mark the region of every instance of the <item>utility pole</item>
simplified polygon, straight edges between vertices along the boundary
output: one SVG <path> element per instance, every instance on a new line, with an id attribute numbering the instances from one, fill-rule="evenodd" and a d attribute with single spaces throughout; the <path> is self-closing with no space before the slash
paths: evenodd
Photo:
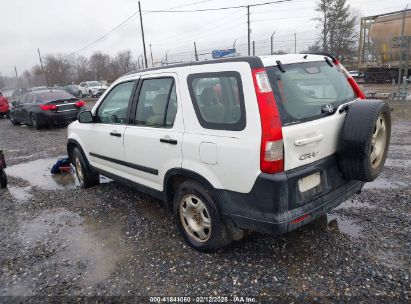
<path id="1" fill-rule="evenodd" d="M 294 51 L 295 55 L 297 52 L 297 45 L 296 47 L 297 43 L 296 38 L 296 33 L 294 33 L 294 48 L 295 46 Z"/>
<path id="2" fill-rule="evenodd" d="M 248 4 L 247 9 L 247 21 L 248 37 L 248 56 L 250 56 L 250 35 L 251 31 L 250 26 L 250 7 Z"/>
<path id="3" fill-rule="evenodd" d="M 19 89 L 21 89 L 20 83 L 17 70 L 16 66 L 14 66 L 16 78 L 16 82 Z"/>
<path id="4" fill-rule="evenodd" d="M 253 56 L 255 56 L 255 41 L 253 41 L 252 44 Z"/>
<path id="5" fill-rule="evenodd" d="M 152 65 L 153 68 L 154 66 L 154 61 L 153 60 L 152 47 L 150 42 L 150 53 Z"/>
<path id="6" fill-rule="evenodd" d="M 196 61 L 199 61 L 197 50 L 196 46 L 196 42 L 194 42 L 194 46 L 195 58 Z"/>
<path id="7" fill-rule="evenodd" d="M 273 36 L 275 35 L 276 31 L 274 31 L 271 36 L 271 55 L 273 55 Z"/>
<path id="8" fill-rule="evenodd" d="M 39 48 L 38 49 L 38 53 L 41 67 L 43 75 L 45 76 L 46 84 L 47 88 L 49 86 L 47 74 L 45 73 L 42 60 Z"/>
<path id="9" fill-rule="evenodd" d="M 400 56 L 400 60 L 398 78 L 398 91 L 400 91 L 400 89 L 402 78 L 402 72 L 404 65 L 403 66 L 404 48 L 405 45 L 404 40 L 405 22 L 406 12 L 408 7 L 408 3 L 404 10 L 403 14 L 401 32 L 401 41 Z"/>
<path id="10" fill-rule="evenodd" d="M 148 68 L 147 59 L 146 50 L 144 34 L 143 23 L 142 17 L 141 6 L 140 1 L 138 1 L 139 10 L 140 20 L 141 29 L 142 35 L 143 47 L 144 55 L 145 67 Z"/>
<path id="11" fill-rule="evenodd" d="M 169 50 L 166 51 L 165 60 L 165 62 L 168 66 L 168 54 Z"/>

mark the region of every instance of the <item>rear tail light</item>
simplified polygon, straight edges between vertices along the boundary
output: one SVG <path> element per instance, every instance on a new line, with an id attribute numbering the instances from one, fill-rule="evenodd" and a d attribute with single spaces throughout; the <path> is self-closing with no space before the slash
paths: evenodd
<path id="1" fill-rule="evenodd" d="M 359 99 L 366 99 L 366 97 L 359 86 L 358 85 L 355 80 L 351 75 L 346 69 L 338 60 L 334 59 L 333 62 L 334 64 L 338 66 L 346 77 L 348 82 L 352 88 L 354 92 Z"/>
<path id="2" fill-rule="evenodd" d="M 39 105 L 39 106 L 42 110 L 49 111 L 53 111 L 57 110 L 57 106 L 53 104 L 54 105 L 49 105 L 45 104 L 47 105 Z"/>
<path id="3" fill-rule="evenodd" d="M 268 76 L 264 68 L 260 68 L 258 69 L 253 69 L 252 73 L 257 100 L 259 108 L 261 122 L 262 132 L 260 156 L 260 170 L 265 173 L 273 173 L 282 172 L 284 169 L 284 160 L 282 128 L 278 110 L 269 80 Z"/>
<path id="4" fill-rule="evenodd" d="M 76 102 L 75 105 L 80 108 L 81 107 L 85 106 L 85 102 L 82 100 L 80 100 Z"/>

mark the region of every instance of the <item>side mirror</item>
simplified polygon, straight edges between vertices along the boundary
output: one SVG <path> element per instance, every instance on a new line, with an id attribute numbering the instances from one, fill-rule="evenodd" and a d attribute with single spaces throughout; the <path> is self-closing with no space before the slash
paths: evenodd
<path id="1" fill-rule="evenodd" d="M 18 104 L 18 102 L 16 101 L 12 101 L 12 106 L 17 106 Z"/>
<path id="2" fill-rule="evenodd" d="M 92 123 L 94 120 L 91 111 L 83 111 L 78 114 L 78 121 L 81 123 Z"/>

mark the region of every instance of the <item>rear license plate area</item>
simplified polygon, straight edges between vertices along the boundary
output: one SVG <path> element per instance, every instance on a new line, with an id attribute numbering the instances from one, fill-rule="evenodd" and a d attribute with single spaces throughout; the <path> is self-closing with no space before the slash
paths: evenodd
<path id="1" fill-rule="evenodd" d="M 298 180 L 297 185 L 297 189 L 299 200 L 298 198 L 299 205 L 302 205 L 308 203 L 314 199 L 318 194 L 322 192 L 322 181 L 321 174 L 322 173 L 318 172 L 304 177 Z"/>
<path id="2" fill-rule="evenodd" d="M 316 187 L 321 184 L 321 174 L 318 172 L 302 178 L 298 180 L 298 186 L 300 193 L 303 193 L 308 191 Z"/>

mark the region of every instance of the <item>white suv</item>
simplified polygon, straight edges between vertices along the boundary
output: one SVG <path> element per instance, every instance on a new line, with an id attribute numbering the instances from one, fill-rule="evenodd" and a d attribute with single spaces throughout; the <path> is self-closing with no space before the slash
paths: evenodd
<path id="1" fill-rule="evenodd" d="M 81 82 L 78 87 L 78 95 L 81 99 L 82 98 L 87 95 L 92 98 L 94 97 L 98 97 L 102 95 L 108 87 L 101 82 L 99 81 L 87 81 L 85 82 Z"/>
<path id="2" fill-rule="evenodd" d="M 364 183 L 377 178 L 384 164 L 390 138 L 391 121 L 389 109 L 384 102 L 363 100 L 364 96 L 357 84 L 337 60 L 328 54 L 297 54 L 265 57 L 241 57 L 148 69 L 125 75 L 112 84 L 91 110 L 79 113 L 78 121 L 68 127 L 68 154 L 76 169 L 81 186 L 88 187 L 98 184 L 100 173 L 151 195 L 172 203 L 177 225 L 188 244 L 200 251 L 212 251 L 241 238 L 248 231 L 285 233 L 316 219 L 360 191 Z"/>

